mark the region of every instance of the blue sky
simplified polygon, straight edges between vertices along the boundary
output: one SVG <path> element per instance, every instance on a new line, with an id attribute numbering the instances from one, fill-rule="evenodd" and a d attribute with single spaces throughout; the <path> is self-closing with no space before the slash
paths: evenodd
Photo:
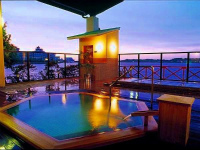
<path id="1" fill-rule="evenodd" d="M 120 53 L 156 52 L 169 51 L 200 51 L 200 1 L 125 1 L 97 16 L 100 21 L 100 28 L 103 29 L 117 27 L 121 27 L 120 34 Z M 12 34 L 12 42 L 22 50 L 34 50 L 38 45 L 46 51 L 57 52 L 65 52 L 78 53 L 78 40 L 72 40 L 68 41 L 66 37 L 73 35 L 82 33 L 86 31 L 86 21 L 81 16 L 35 1 L 2 1 L 2 8 L 4 21 L 8 22 L 7 32 Z"/>

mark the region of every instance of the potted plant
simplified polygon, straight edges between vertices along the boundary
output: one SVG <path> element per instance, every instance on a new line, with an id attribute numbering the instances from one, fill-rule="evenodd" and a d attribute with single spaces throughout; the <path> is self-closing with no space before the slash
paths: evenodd
<path id="1" fill-rule="evenodd" d="M 83 67 L 84 74 L 84 78 L 87 80 L 91 80 L 93 70 L 95 67 L 95 65 L 90 62 L 90 56 L 89 52 L 85 52 L 87 53 L 82 53 L 84 60 L 85 63 L 83 64 L 81 64 L 82 69 Z"/>

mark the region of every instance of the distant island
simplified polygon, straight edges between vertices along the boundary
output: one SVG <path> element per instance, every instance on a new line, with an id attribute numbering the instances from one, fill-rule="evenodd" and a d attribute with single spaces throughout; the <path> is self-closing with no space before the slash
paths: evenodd
<path id="1" fill-rule="evenodd" d="M 35 51 L 32 52 L 32 50 L 29 54 L 29 61 L 34 64 L 42 64 L 47 62 L 48 60 L 48 55 L 43 49 L 38 46 L 39 47 L 36 47 Z M 24 61 L 27 61 L 27 55 L 26 57 L 23 53 L 23 51 L 19 51 L 19 49 L 17 49 L 18 52 L 16 56 L 16 62 L 20 63 Z M 56 56 L 56 54 L 52 53 L 50 53 L 49 57 L 49 61 L 55 61 L 53 62 L 63 63 L 64 61 L 64 59 L 62 58 L 59 57 L 61 56 Z M 69 63 L 73 63 L 76 61 L 71 57 L 66 57 L 66 62 Z"/>
<path id="2" fill-rule="evenodd" d="M 167 60 L 163 59 L 163 63 L 187 63 L 187 58 L 172 58 L 174 59 Z M 160 61 L 160 59 L 140 59 L 140 62 L 146 62 L 159 63 Z M 190 62 L 193 63 L 200 63 L 200 58 L 190 58 Z M 126 60 L 122 60 L 119 62 L 138 62 L 138 59 L 124 59 Z"/>

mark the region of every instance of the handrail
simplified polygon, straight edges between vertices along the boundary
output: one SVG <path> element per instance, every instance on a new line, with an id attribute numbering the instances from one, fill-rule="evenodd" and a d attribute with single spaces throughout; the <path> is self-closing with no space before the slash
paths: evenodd
<path id="1" fill-rule="evenodd" d="M 143 55 L 148 54 L 179 54 L 184 53 L 182 54 L 193 53 L 200 53 L 200 51 L 188 51 L 186 52 L 154 52 L 140 53 L 121 53 L 118 55 L 132 55 L 145 54 Z"/>
<path id="2" fill-rule="evenodd" d="M 131 66 L 129 69 L 129 70 L 119 77 L 109 85 L 109 95 L 111 99 L 111 94 L 112 86 L 117 82 L 124 76 L 135 68 L 136 67 Z"/>
<path id="3" fill-rule="evenodd" d="M 154 66 L 140 66 L 141 67 L 147 67 L 151 68 L 152 75 L 151 73 L 152 76 L 151 79 L 151 109 L 153 109 L 153 99 L 154 85 Z M 112 86 L 120 79 L 120 78 L 124 76 L 129 72 L 135 68 L 139 66 L 136 66 L 130 66 L 129 70 L 122 75 L 115 81 L 111 84 L 109 85 Z M 110 89 L 110 98 L 111 96 L 111 87 Z"/>
<path id="4" fill-rule="evenodd" d="M 112 86 L 124 76 L 135 68 L 136 67 L 131 66 L 129 69 L 129 70 L 119 77 L 108 86 Z"/>

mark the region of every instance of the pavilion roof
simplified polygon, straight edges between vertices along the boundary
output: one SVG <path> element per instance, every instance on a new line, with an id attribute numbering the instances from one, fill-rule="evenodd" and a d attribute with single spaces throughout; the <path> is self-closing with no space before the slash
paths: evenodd
<path id="1" fill-rule="evenodd" d="M 83 34 L 74 35 L 74 36 L 67 37 L 68 40 L 77 39 L 89 37 L 102 35 L 103 34 L 115 31 L 115 30 L 119 30 L 120 29 L 118 26 L 117 28 L 113 28 L 101 30 L 92 31 L 83 33 Z"/>

